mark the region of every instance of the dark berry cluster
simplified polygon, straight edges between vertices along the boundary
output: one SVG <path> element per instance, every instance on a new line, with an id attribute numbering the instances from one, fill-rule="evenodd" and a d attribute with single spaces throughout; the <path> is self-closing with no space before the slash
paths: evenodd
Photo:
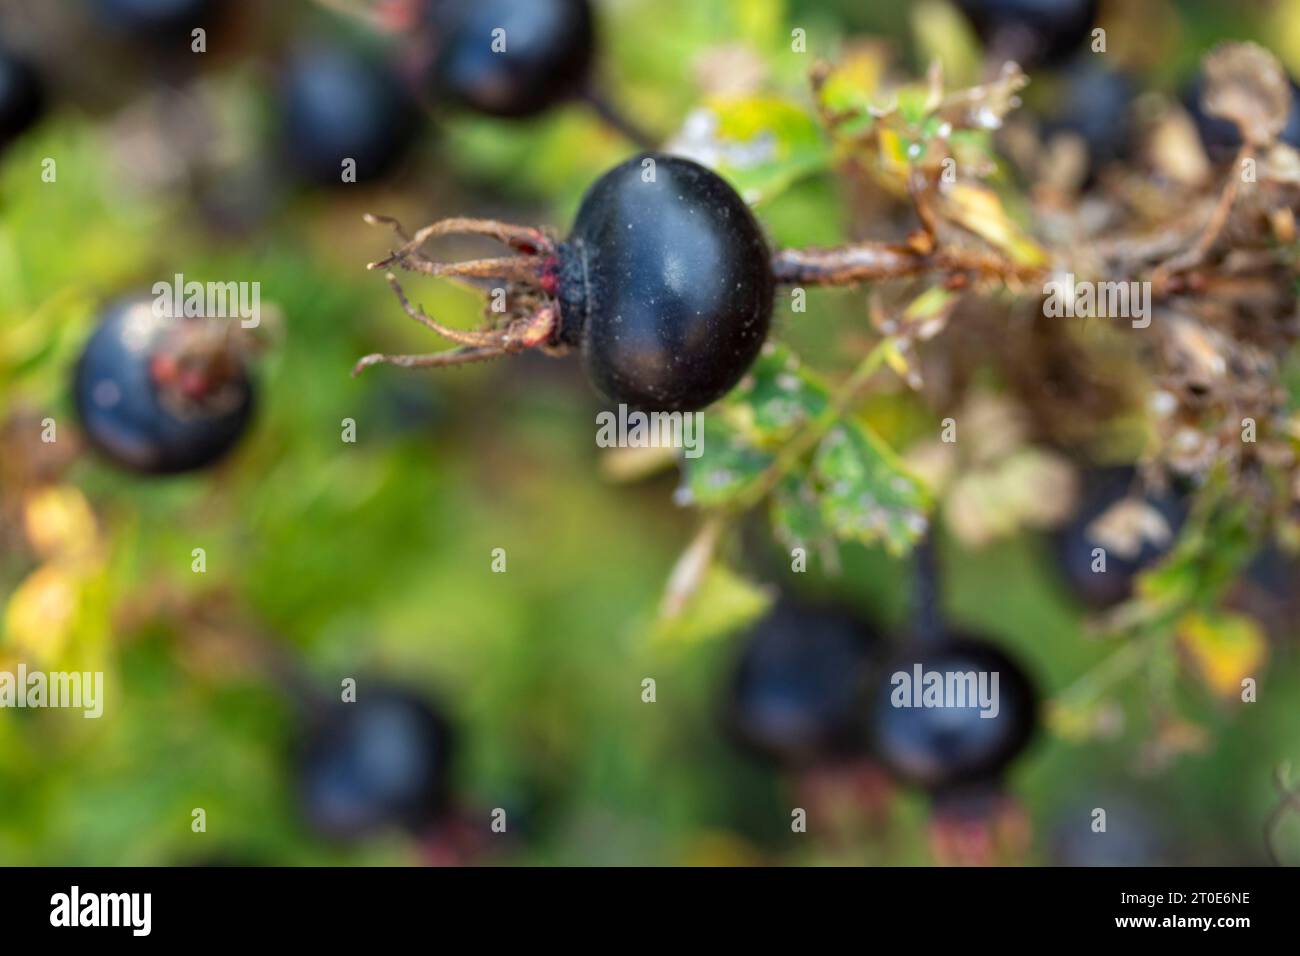
<path id="1" fill-rule="evenodd" d="M 988 640 L 951 632 L 888 656 L 876 631 L 855 614 L 783 601 L 747 635 L 726 695 L 726 724 L 740 744 L 782 766 L 796 768 L 869 756 L 882 764 L 901 782 L 941 796 L 995 782 L 1030 742 L 1038 725 L 1038 696 L 1033 681 L 1012 657 Z M 970 696 L 958 702 L 936 699 L 919 682 L 920 675 L 937 675 L 946 687 L 957 686 Z M 987 700 L 977 695 L 987 689 Z"/>

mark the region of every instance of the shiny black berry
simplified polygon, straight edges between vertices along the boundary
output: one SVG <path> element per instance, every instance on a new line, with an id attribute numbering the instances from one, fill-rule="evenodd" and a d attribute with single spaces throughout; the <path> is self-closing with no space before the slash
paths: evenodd
<path id="1" fill-rule="evenodd" d="M 995 779 L 1023 751 L 1033 737 L 1037 723 L 1038 696 L 1033 683 L 1023 669 L 1002 650 L 982 639 L 956 634 L 934 644 L 917 645 L 887 666 L 871 707 L 873 748 L 877 758 L 903 782 L 935 792 Z"/>
<path id="2" fill-rule="evenodd" d="M 301 750 L 298 772 L 298 795 L 307 824 L 315 831 L 333 839 L 353 839 L 394 827 L 418 833 L 439 818 L 447 807 L 453 731 L 446 717 L 421 696 L 401 688 L 361 682 L 354 702 L 332 701 L 317 718 Z"/>
<path id="3" fill-rule="evenodd" d="M 1093 469 L 1084 475 L 1081 501 L 1073 517 L 1056 535 L 1055 544 L 1058 562 L 1067 585 L 1080 601 L 1088 607 L 1103 609 L 1120 603 L 1132 595 L 1135 575 L 1157 562 L 1167 554 L 1187 515 L 1188 505 L 1186 496 L 1173 490 L 1164 493 L 1148 492 L 1143 496 L 1140 478 L 1130 466 Z M 1126 553 L 1104 543 L 1106 529 L 1096 522 L 1105 515 L 1116 521 L 1114 507 L 1129 498 L 1153 508 L 1164 527 L 1147 529 L 1135 527 L 1121 530 L 1121 536 L 1135 534 L 1136 548 Z M 1162 539 L 1161 530 L 1169 531 L 1168 539 Z M 1102 557 L 1105 570 L 1100 570 Z"/>
<path id="4" fill-rule="evenodd" d="M 727 727 L 742 746 L 782 766 L 796 766 L 862 754 L 867 743 L 865 714 L 877 670 L 880 645 L 876 633 L 856 617 L 845 612 L 781 602 L 748 635 L 727 691 L 725 717 Z"/>
<path id="5" fill-rule="evenodd" d="M 437 100 L 448 100 L 477 111 L 503 117 L 531 116 L 582 92 L 587 84 L 595 47 L 592 11 L 588 0 L 445 0 L 434 5 L 431 16 L 437 49 L 428 86 Z"/>
<path id="6" fill-rule="evenodd" d="M 253 413 L 253 389 L 248 370 L 223 326 L 231 320 L 157 317 L 151 297 L 122 300 L 105 310 L 75 369 L 72 395 L 88 442 L 112 461 L 134 471 L 162 474 L 183 472 L 206 467 L 228 453 L 247 429 Z"/>
<path id="7" fill-rule="evenodd" d="M 768 248 L 759 226 L 743 199 L 715 173 L 687 159 L 646 153 L 621 164 L 602 176 L 586 193 L 568 241 L 559 249 L 559 341 L 580 348 L 589 379 L 609 400 L 651 410 L 694 410 L 708 405 L 731 389 L 753 362 L 768 334 L 773 306 L 774 283 Z"/>
<path id="8" fill-rule="evenodd" d="M 370 223 L 395 229 L 402 245 L 369 266 L 373 269 L 420 271 L 443 276 L 502 280 L 510 287 L 512 300 L 505 319 L 491 310 L 487 329 L 471 332 L 442 325 L 409 300 L 392 270 L 386 276 L 406 314 L 461 347 L 422 355 L 369 354 L 354 364 L 353 375 L 379 363 L 427 369 L 481 361 L 536 348 L 554 354 L 576 348 L 590 380 L 608 400 L 646 411 L 689 411 L 705 407 L 733 388 L 758 355 L 771 324 L 775 278 L 769 252 L 760 228 L 743 199 L 720 177 L 694 161 L 650 152 L 635 157 L 607 172 L 586 192 L 568 240 L 559 243 L 545 230 L 491 220 L 456 217 L 429 224 L 412 237 L 391 217 L 369 216 Z M 455 233 L 490 237 L 510 247 L 517 255 L 450 263 L 427 257 L 424 244 Z"/>
<path id="9" fill-rule="evenodd" d="M 958 4 L 990 51 L 1016 59 L 1025 67 L 1048 65 L 1065 58 L 1079 49 L 1089 37 L 1096 21 L 1099 5 L 1097 0 L 958 0 Z"/>
<path id="10" fill-rule="evenodd" d="M 94 0 L 95 13 L 106 26 L 118 32 L 152 40 L 188 37 L 195 28 L 211 29 L 225 0 Z"/>
<path id="11" fill-rule="evenodd" d="M 322 185 L 372 182 L 391 170 L 404 156 L 415 135 L 419 119 L 414 107 L 389 67 L 381 61 L 344 46 L 320 43 L 305 45 L 292 53 L 282 70 L 277 89 L 280 148 L 290 170 L 302 180 Z"/>
<path id="12" fill-rule="evenodd" d="M 1183 93 L 1182 102 L 1196 125 L 1201 141 L 1211 161 L 1220 163 L 1232 160 L 1242 145 L 1242 138 L 1236 124 L 1227 119 L 1207 114 L 1202 106 L 1203 77 L 1199 72 L 1190 82 Z M 1291 105 L 1286 124 L 1279 139 L 1293 147 L 1300 148 L 1300 87 L 1293 78 L 1290 82 L 1291 96 Z"/>
<path id="13" fill-rule="evenodd" d="M 0 151 L 6 147 L 39 121 L 45 110 L 46 102 L 45 88 L 40 76 L 30 63 L 4 49 L 0 49 Z"/>

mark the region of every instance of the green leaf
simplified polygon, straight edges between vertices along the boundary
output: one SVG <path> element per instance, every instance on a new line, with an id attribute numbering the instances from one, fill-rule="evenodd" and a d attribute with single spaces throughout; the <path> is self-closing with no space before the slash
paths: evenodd
<path id="1" fill-rule="evenodd" d="M 765 51 L 774 48 L 782 42 L 784 35 L 783 26 L 785 15 L 785 5 L 783 0 L 728 0 L 728 10 L 735 26 L 735 39 L 746 41 L 757 49 Z"/>
<path id="2" fill-rule="evenodd" d="M 825 410 L 829 399 L 826 387 L 812 374 L 803 368 L 798 358 L 788 349 L 775 344 L 765 349 L 740 385 L 734 390 L 720 409 L 730 422 L 743 431 L 750 442 L 760 447 L 771 447 L 781 444 L 798 429 Z"/>
<path id="3" fill-rule="evenodd" d="M 1200 489 L 1196 506 L 1178 536 L 1170 553 L 1158 564 L 1139 575 L 1136 588 L 1143 599 L 1162 606 L 1211 607 L 1232 586 L 1257 545 L 1250 528 L 1249 506 L 1239 498 L 1234 498 L 1230 486 L 1222 472 L 1215 472 Z"/>
<path id="4" fill-rule="evenodd" d="M 797 356 L 787 349 L 774 344 L 766 347 L 740 385 L 704 416 L 702 455 L 684 459 L 686 496 L 691 504 L 706 508 L 726 505 L 753 483 L 774 460 L 774 453 L 799 429 L 825 409 L 829 397 L 825 386 L 801 366 Z"/>
<path id="5" fill-rule="evenodd" d="M 822 441 L 814 458 L 813 472 L 819 486 L 822 519 L 839 537 L 869 544 L 881 543 L 891 554 L 906 554 L 926 530 L 930 496 L 924 485 L 906 470 L 894 452 L 873 432 L 863 424 L 845 421 L 835 426 Z"/>
<path id="6" fill-rule="evenodd" d="M 693 643 L 735 632 L 758 618 L 771 603 L 770 595 L 756 584 L 737 574 L 721 563 L 716 562 L 711 565 L 699 587 L 679 615 L 669 618 L 658 618 L 653 630 L 653 639 L 669 643 Z"/>
<path id="7" fill-rule="evenodd" d="M 697 458 L 684 458 L 684 485 L 686 502 L 703 508 L 724 506 L 755 481 L 772 462 L 772 456 L 751 447 L 741 434 L 715 416 L 706 414 L 702 434 L 702 452 Z"/>
<path id="8" fill-rule="evenodd" d="M 818 91 L 818 100 L 822 110 L 837 118 L 837 135 L 850 138 L 866 134 L 874 124 L 870 109 L 876 104 L 887 65 L 882 49 L 876 48 L 851 53 L 833 66 L 825 77 Z"/>
<path id="9" fill-rule="evenodd" d="M 983 61 L 983 57 L 979 43 L 967 21 L 953 5 L 939 0 L 925 0 L 912 6 L 911 15 L 912 29 L 924 61 L 938 60 L 943 67 L 945 79 L 951 84 L 960 86 L 978 83 Z"/>
<path id="10" fill-rule="evenodd" d="M 805 546 L 828 537 L 828 532 L 822 521 L 820 506 L 815 488 L 805 475 L 786 475 L 772 495 L 770 518 L 776 538 L 787 547 Z"/>
<path id="11" fill-rule="evenodd" d="M 786 544 L 807 544 L 833 537 L 870 543 L 881 542 L 893 553 L 906 553 L 925 528 L 929 493 L 879 436 L 858 421 L 842 420 L 822 439 L 809 468 L 801 465 L 785 475 L 772 494 L 771 515 L 775 534 Z M 703 455 L 685 461 L 685 495 L 688 502 L 704 508 L 725 506 L 750 489 L 772 463 L 780 448 L 827 411 L 830 400 L 829 389 L 787 349 L 776 345 L 766 348 L 744 381 L 705 418 Z"/>
<path id="12" fill-rule="evenodd" d="M 930 114 L 931 110 L 931 91 L 927 84 L 911 84 L 898 88 L 895 92 L 898 113 L 907 125 L 914 128 L 919 127 Z"/>

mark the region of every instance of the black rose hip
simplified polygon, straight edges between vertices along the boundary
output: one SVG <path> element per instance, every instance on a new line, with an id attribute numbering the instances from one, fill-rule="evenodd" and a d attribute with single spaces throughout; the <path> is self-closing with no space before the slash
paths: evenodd
<path id="1" fill-rule="evenodd" d="M 591 107 L 606 124 L 642 147 L 650 148 L 658 139 L 615 105 L 607 95 L 596 68 L 599 37 L 591 0 L 429 0 L 422 28 L 416 31 L 416 70 L 428 105 L 456 107 L 489 116 L 512 119 L 533 117 L 566 103 L 581 102 Z"/>
<path id="2" fill-rule="evenodd" d="M 534 115 L 563 100 L 579 96 L 586 87 L 594 55 L 594 26 L 590 4 L 585 0 L 474 0 L 474 2 L 435 3 L 431 16 L 437 49 L 428 83 L 435 98 L 449 100 L 491 116 L 516 117 Z"/>
<path id="3" fill-rule="evenodd" d="M 419 120 L 413 106 L 390 69 L 380 61 L 342 45 L 316 42 L 302 45 L 289 56 L 280 74 L 276 90 L 280 151 L 289 170 L 301 180 L 322 185 L 336 185 L 346 182 L 368 183 L 382 176 L 398 164 L 415 138 Z"/>
<path id="4" fill-rule="evenodd" d="M 825 608 L 807 607 L 784 600 L 756 625 L 747 636 L 726 696 L 725 726 L 743 747 L 782 766 L 797 766 L 852 757 L 865 751 L 867 736 L 867 706 L 878 663 L 879 638 L 875 631 L 847 612 Z"/>
<path id="5" fill-rule="evenodd" d="M 425 699 L 400 687 L 363 685 L 356 702 L 335 701 L 325 705 L 315 720 L 301 748 L 298 766 L 298 795 L 306 821 L 313 830 L 334 839 L 355 839 L 388 828 L 402 828 L 416 833 L 437 820 L 448 807 L 453 731 L 445 715 Z"/>
<path id="6" fill-rule="evenodd" d="M 374 267 L 396 266 L 434 275 L 509 280 L 515 307 L 503 325 L 484 332 L 465 332 L 444 327 L 407 302 L 390 273 L 390 279 L 409 315 L 460 345 L 460 349 L 423 356 L 367 356 L 356 370 L 381 362 L 427 368 L 483 359 L 535 347 L 554 352 L 578 349 L 591 382 L 610 400 L 649 410 L 695 410 L 710 404 L 732 388 L 755 359 L 770 329 L 775 284 L 769 249 L 756 220 L 741 197 L 715 173 L 689 160 L 658 154 L 642 154 L 605 173 L 585 195 L 568 241 L 557 242 L 539 230 L 480 220 L 454 219 L 425 228 Z M 450 264 L 427 261 L 417 251 L 428 239 L 455 232 L 485 234 L 504 242 L 523 255 Z"/>
<path id="7" fill-rule="evenodd" d="M 958 5 L 971 22 L 981 39 L 993 54 L 1019 61 L 1028 67 L 1049 66 L 1066 58 L 1080 49 L 1088 38 L 1097 20 L 1099 0 L 958 0 Z"/>
<path id="8" fill-rule="evenodd" d="M 656 157 L 653 169 L 639 159 L 622 164 L 597 181 L 584 199 L 568 242 L 561 249 L 561 341 L 580 346 L 588 375 L 599 390 L 612 399 L 639 406 L 669 409 L 697 409 L 719 398 L 735 384 L 757 355 L 769 330 L 774 288 L 767 246 L 757 223 L 739 195 L 713 172 L 686 160 Z"/>
<path id="9" fill-rule="evenodd" d="M 1037 726 L 1037 695 L 1033 682 L 1023 669 L 1002 650 L 984 640 L 951 633 L 935 643 L 922 644 L 896 658 L 878 692 L 872 710 L 874 753 L 900 780 L 935 792 L 996 779 L 1030 742 Z"/>
<path id="10" fill-rule="evenodd" d="M 226 319 L 180 318 L 156 314 L 152 298 L 141 296 L 120 301 L 105 310 L 76 367 L 73 384 L 74 404 L 89 442 L 108 459 L 125 468 L 144 473 L 166 474 L 190 471 L 210 465 L 230 451 L 251 424 L 254 390 L 237 338 Z"/>

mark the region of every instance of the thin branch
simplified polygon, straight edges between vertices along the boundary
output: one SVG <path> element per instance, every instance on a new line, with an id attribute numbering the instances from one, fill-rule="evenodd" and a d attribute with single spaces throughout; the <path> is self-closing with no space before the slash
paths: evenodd
<path id="1" fill-rule="evenodd" d="M 671 620 L 679 617 L 691 599 L 697 592 L 713 559 L 720 536 L 727 523 L 722 515 L 714 514 L 705 519 L 692 541 L 674 564 L 661 599 L 659 613 L 660 619 Z"/>
<path id="2" fill-rule="evenodd" d="M 1133 638 L 1098 663 L 1057 694 L 1054 701 L 1058 707 L 1075 706 L 1092 701 L 1106 689 L 1122 680 L 1140 668 L 1155 649 L 1156 642 L 1151 635 L 1144 639 Z"/>
<path id="3" fill-rule="evenodd" d="M 777 283 L 796 285 L 842 285 L 915 275 L 925 270 L 926 257 L 903 245 L 864 243 L 828 249 L 809 248 L 779 250 L 772 256 L 772 267 Z"/>
<path id="4" fill-rule="evenodd" d="M 1219 238 L 1227 224 L 1241 186 L 1241 166 L 1254 157 L 1254 148 L 1247 142 L 1240 149 L 1233 163 L 1232 169 L 1215 206 L 1196 243 L 1188 250 L 1160 264 L 1152 274 L 1152 285 L 1157 294 L 1168 286 L 1171 277 L 1195 267 L 1203 262 Z"/>
<path id="5" fill-rule="evenodd" d="M 403 261 L 419 254 L 420 247 L 433 238 L 456 234 L 477 235 L 495 239 L 515 250 L 530 255 L 554 252 L 555 243 L 545 232 L 534 227 L 523 226 L 492 220 L 461 217 L 453 217 L 438 221 L 420 229 L 410 237 L 395 218 L 367 213 L 363 218 L 369 225 L 388 225 L 405 243 L 399 248 L 391 251 L 388 257 L 368 265 L 370 269 L 384 268 L 396 261 Z"/>
<path id="6" fill-rule="evenodd" d="M 635 145 L 645 150 L 653 150 L 661 140 L 627 117 L 627 114 L 616 107 L 605 96 L 593 89 L 587 89 L 582 95 L 582 99 L 605 124 L 622 135 Z"/>
<path id="7" fill-rule="evenodd" d="M 1044 268 L 1018 265 L 1000 257 L 983 253 L 959 250 L 941 250 L 927 253 L 903 244 L 865 242 L 827 249 L 817 248 L 779 250 L 772 256 L 772 266 L 777 282 L 792 285 L 848 285 L 915 276 L 936 272 L 955 274 L 974 273 L 984 278 L 993 278 L 1005 282 L 1020 282 L 1040 279 L 1047 274 Z"/>
<path id="8" fill-rule="evenodd" d="M 386 277 L 394 293 L 405 312 L 419 323 L 445 338 L 463 345 L 501 347 L 502 334 L 498 331 L 481 332 L 462 330 L 445 326 L 428 316 L 421 307 L 413 306 L 408 299 L 394 274 L 390 272 Z"/>
<path id="9" fill-rule="evenodd" d="M 505 348 L 464 346 L 459 348 L 441 352 L 422 355 L 391 355 L 376 353 L 365 356 L 355 364 L 352 373 L 354 377 L 373 365 L 388 364 L 406 368 L 422 368 L 445 367 L 492 359 L 506 354 Z"/>
<path id="10" fill-rule="evenodd" d="M 925 233 L 929 238 L 932 245 L 937 242 L 939 231 L 939 219 L 930 202 L 927 192 L 931 185 L 925 174 L 919 169 L 913 169 L 908 176 L 907 188 L 915 211 Z"/>
<path id="11" fill-rule="evenodd" d="M 460 278 L 495 278 L 537 282 L 540 276 L 544 261 L 538 256 L 516 256 L 487 258 L 451 263 L 434 262 L 421 258 L 411 259 L 399 253 L 386 259 L 369 265 L 370 269 L 393 266 L 437 277 Z"/>
<path id="12" fill-rule="evenodd" d="M 394 217 L 378 214 L 367 213 L 363 215 L 363 221 L 370 225 L 388 225 L 396 235 L 405 243 L 409 243 L 411 238 L 399 221 Z"/>

